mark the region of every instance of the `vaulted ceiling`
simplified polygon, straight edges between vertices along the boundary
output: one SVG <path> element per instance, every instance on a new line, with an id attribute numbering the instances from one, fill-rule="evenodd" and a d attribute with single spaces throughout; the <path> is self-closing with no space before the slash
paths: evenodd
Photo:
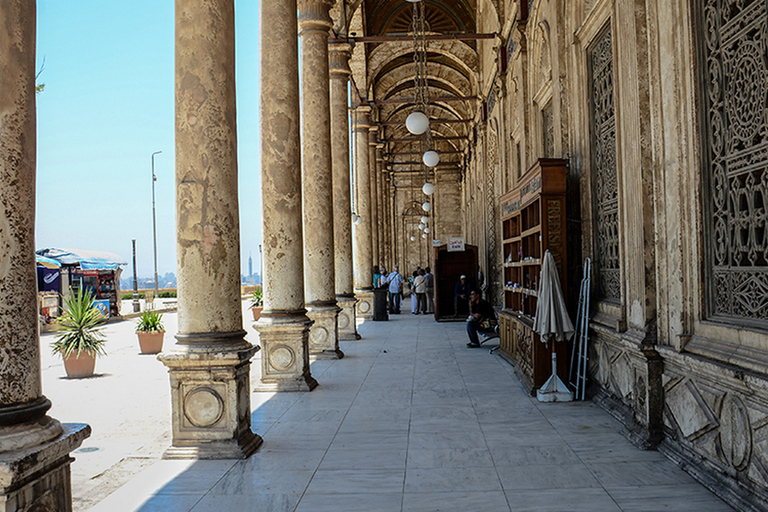
<path id="1" fill-rule="evenodd" d="M 348 4 L 348 19 L 361 18 L 364 34 L 356 33 L 358 44 L 365 44 L 365 77 L 357 76 L 357 86 L 367 100 L 378 107 L 378 121 L 382 127 L 379 133 L 385 141 L 391 163 L 420 160 L 413 156 L 423 149 L 422 136 L 414 137 L 405 128 L 405 120 L 414 107 L 415 87 L 414 78 L 415 74 L 413 42 L 411 38 L 414 4 L 403 0 L 363 0 L 359 5 Z M 474 117 L 476 106 L 478 57 L 476 40 L 471 38 L 476 32 L 476 0 L 423 0 L 427 34 L 444 38 L 427 40 L 427 69 L 429 89 L 431 126 L 434 149 L 443 153 L 441 163 L 459 163 L 470 126 L 465 120 Z M 382 41 L 380 36 L 401 36 L 399 40 Z M 408 166 L 395 166 L 394 170 L 406 170 Z"/>

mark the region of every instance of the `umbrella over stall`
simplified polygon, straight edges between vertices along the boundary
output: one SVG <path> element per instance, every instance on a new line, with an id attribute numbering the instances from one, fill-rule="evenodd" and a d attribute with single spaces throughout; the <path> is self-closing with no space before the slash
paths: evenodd
<path id="1" fill-rule="evenodd" d="M 537 306 L 533 330 L 538 333 L 544 343 L 552 342 L 552 375 L 537 392 L 538 400 L 544 402 L 573 401 L 573 394 L 567 386 L 557 375 L 557 364 L 555 343 L 564 342 L 571 338 L 574 332 L 574 328 L 567 311 L 555 259 L 548 249 L 545 254 L 541 272 Z"/>

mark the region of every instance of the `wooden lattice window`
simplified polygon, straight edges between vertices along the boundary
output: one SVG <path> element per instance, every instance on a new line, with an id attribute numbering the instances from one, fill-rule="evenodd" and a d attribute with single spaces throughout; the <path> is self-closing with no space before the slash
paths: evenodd
<path id="1" fill-rule="evenodd" d="M 709 317 L 768 326 L 768 88 L 767 15 L 766 0 L 699 0 L 699 66 L 702 114 L 703 184 L 706 267 L 707 312 Z"/>
<path id="2" fill-rule="evenodd" d="M 616 135 L 612 35 L 609 24 L 598 36 L 588 51 L 588 62 L 590 91 L 592 187 L 595 241 L 594 248 L 598 298 L 618 302 L 621 298 L 619 241 L 619 201 L 616 159 Z"/>

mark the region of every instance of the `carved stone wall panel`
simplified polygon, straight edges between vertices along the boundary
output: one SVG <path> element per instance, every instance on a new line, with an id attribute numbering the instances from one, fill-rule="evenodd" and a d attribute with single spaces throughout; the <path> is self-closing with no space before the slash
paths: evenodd
<path id="1" fill-rule="evenodd" d="M 684 355 L 665 351 L 664 385 L 666 405 L 665 424 L 669 443 L 678 444 L 682 450 L 693 454 L 692 464 L 703 464 L 723 475 L 764 495 L 768 495 L 768 381 L 757 376 L 748 376 L 703 360 L 692 360 Z"/>
<path id="2" fill-rule="evenodd" d="M 588 374 L 598 386 L 600 390 L 595 396 L 609 397 L 615 404 L 608 407 L 614 408 L 616 404 L 620 404 L 619 416 L 633 419 L 637 425 L 647 429 L 649 422 L 649 404 L 655 399 L 648 395 L 651 391 L 649 384 L 648 364 L 636 343 L 622 340 L 604 329 L 591 333 L 588 367 Z"/>

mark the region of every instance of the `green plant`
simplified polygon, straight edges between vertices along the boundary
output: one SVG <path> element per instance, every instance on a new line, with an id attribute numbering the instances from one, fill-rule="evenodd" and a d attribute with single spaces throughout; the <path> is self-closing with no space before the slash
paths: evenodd
<path id="1" fill-rule="evenodd" d="M 165 329 L 161 322 L 163 314 L 152 311 L 143 311 L 139 317 L 139 321 L 136 328 L 136 332 L 155 332 L 164 331 Z"/>
<path id="2" fill-rule="evenodd" d="M 159 298 L 177 298 L 177 291 L 175 290 L 169 290 L 167 291 L 160 291 L 159 294 Z"/>
<path id="3" fill-rule="evenodd" d="M 65 312 L 58 320 L 56 330 L 60 332 L 51 346 L 54 354 L 60 353 L 63 357 L 68 357 L 73 354 L 78 355 L 83 351 L 92 356 L 101 355 L 106 355 L 104 348 L 106 340 L 100 326 L 104 322 L 104 318 L 94 305 L 94 298 L 91 292 L 80 289 L 77 293 L 65 301 Z"/>
<path id="4" fill-rule="evenodd" d="M 253 292 L 251 302 L 251 307 L 262 307 L 263 305 L 263 296 L 261 287 L 257 287 Z"/>

